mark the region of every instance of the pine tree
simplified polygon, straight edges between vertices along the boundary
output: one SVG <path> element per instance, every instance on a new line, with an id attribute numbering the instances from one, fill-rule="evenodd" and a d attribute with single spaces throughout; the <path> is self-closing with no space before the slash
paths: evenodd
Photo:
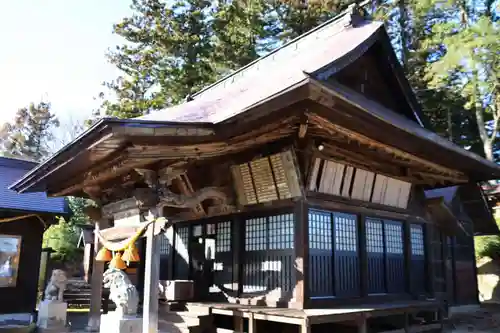
<path id="1" fill-rule="evenodd" d="M 196 0 L 178 1 L 168 5 L 158 0 L 134 0 L 131 7 L 134 12 L 133 16 L 125 19 L 114 26 L 114 32 L 125 39 L 127 43 L 108 54 L 109 61 L 118 67 L 125 74 L 116 80 L 105 85 L 116 94 L 117 100 L 104 100 L 100 112 L 105 114 L 122 118 L 136 117 L 150 111 L 178 103 L 188 96 L 216 79 L 216 70 L 211 58 L 211 48 L 212 33 L 209 22 L 210 18 L 211 2 L 204 0 Z"/>
<path id="2" fill-rule="evenodd" d="M 273 16 L 273 8 L 268 1 L 262 0 L 247 1 L 241 0 L 220 0 L 214 6 L 212 13 L 212 29 L 214 34 L 213 47 L 214 51 L 213 55 L 217 70 L 218 75 L 221 76 L 246 65 L 272 49 L 274 45 L 272 38 L 275 32 L 272 28 L 275 19 Z"/>
<path id="3" fill-rule="evenodd" d="M 485 1 L 481 4 L 462 1 L 451 1 L 447 8 L 452 14 L 454 19 L 438 23 L 433 25 L 432 36 L 429 40 L 429 44 L 438 45 L 440 53 L 429 65 L 427 69 L 427 77 L 432 87 L 447 89 L 461 95 L 465 100 L 464 108 L 470 111 L 474 118 L 482 145 L 484 156 L 493 161 L 495 157 L 495 145 L 497 141 L 500 118 L 500 56 L 500 38 L 500 28 L 492 7 L 495 4 L 491 1 Z"/>
<path id="4" fill-rule="evenodd" d="M 294 0 L 281 0 L 275 3 L 275 11 L 277 18 L 276 26 L 279 28 L 275 31 L 278 32 L 277 37 L 282 41 L 287 41 L 297 37 L 305 33 L 331 18 L 337 15 L 351 4 L 357 2 L 352 0 L 316 0 L 312 1 Z"/>
<path id="5" fill-rule="evenodd" d="M 48 157 L 51 151 L 50 143 L 54 137 L 53 130 L 59 126 L 59 121 L 51 111 L 50 103 L 41 102 L 37 104 L 32 103 L 27 107 L 22 108 L 17 111 L 14 122 L 4 124 L 0 133 L 0 142 L 2 154 L 9 157 L 23 158 L 35 161 L 41 161 Z"/>

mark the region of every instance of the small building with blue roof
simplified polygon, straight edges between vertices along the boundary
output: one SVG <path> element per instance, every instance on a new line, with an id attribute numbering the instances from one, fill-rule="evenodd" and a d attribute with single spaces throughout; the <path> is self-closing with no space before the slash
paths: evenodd
<path id="1" fill-rule="evenodd" d="M 49 198 L 45 192 L 37 192 L 20 194 L 8 188 L 11 184 L 24 176 L 27 172 L 36 167 L 37 163 L 29 161 L 4 157 L 0 157 L 0 293 L 2 302 L 0 302 L 0 314 L 31 314 L 35 310 L 37 298 L 37 288 L 41 255 L 43 233 L 50 225 L 57 222 L 57 217 L 70 215 L 70 211 L 67 200 L 63 197 L 55 198 Z"/>

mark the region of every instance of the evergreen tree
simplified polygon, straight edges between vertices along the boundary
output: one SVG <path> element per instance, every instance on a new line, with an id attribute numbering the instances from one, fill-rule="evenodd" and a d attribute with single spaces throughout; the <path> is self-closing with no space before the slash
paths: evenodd
<path id="1" fill-rule="evenodd" d="M 212 32 L 209 24 L 210 20 L 211 2 L 204 0 L 177 1 L 169 5 L 159 0 L 133 0 L 132 8 L 134 12 L 133 16 L 125 19 L 114 26 L 114 32 L 125 39 L 127 43 L 108 54 L 110 62 L 118 67 L 124 73 L 123 77 L 105 85 L 116 94 L 116 101 L 104 100 L 100 113 L 123 118 L 135 117 L 150 111 L 178 103 L 189 95 L 215 80 L 217 71 L 211 60 L 212 47 L 211 46 Z"/>
<path id="2" fill-rule="evenodd" d="M 275 3 L 275 10 L 277 17 L 277 22 L 278 32 L 277 37 L 283 41 L 287 41 L 305 33 L 331 18 L 337 15 L 351 4 L 357 2 L 350 0 L 317 0 L 313 1 L 293 0 L 282 0 Z"/>
<path id="3" fill-rule="evenodd" d="M 493 1 L 474 2 L 460 1 L 451 1 L 447 7 L 455 19 L 433 25 L 432 35 L 429 39 L 429 44 L 439 45 L 442 51 L 429 65 L 427 69 L 427 77 L 430 81 L 431 86 L 447 89 L 461 95 L 466 101 L 464 108 L 471 111 L 476 123 L 483 150 L 484 156 L 491 160 L 495 159 L 495 144 L 497 140 L 500 117 L 500 56 L 500 46 L 498 18 L 495 14 Z"/>
<path id="4" fill-rule="evenodd" d="M 50 150 L 50 142 L 54 137 L 53 130 L 59 126 L 59 122 L 55 116 L 51 111 L 50 103 L 41 102 L 37 104 L 32 103 L 27 107 L 22 108 L 17 111 L 14 122 L 4 124 L 0 132 L 0 142 L 2 154 L 9 157 L 23 158 L 35 161 L 41 161 L 49 156 Z"/>

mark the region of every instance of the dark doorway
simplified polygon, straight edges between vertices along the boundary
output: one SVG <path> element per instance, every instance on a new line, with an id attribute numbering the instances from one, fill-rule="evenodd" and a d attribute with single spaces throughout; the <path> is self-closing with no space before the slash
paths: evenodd
<path id="1" fill-rule="evenodd" d="M 206 300 L 209 294 L 210 287 L 213 283 L 213 268 L 215 257 L 215 235 L 207 229 L 207 225 L 198 224 L 193 226 L 189 244 L 191 255 L 191 270 L 194 283 L 195 300 Z"/>

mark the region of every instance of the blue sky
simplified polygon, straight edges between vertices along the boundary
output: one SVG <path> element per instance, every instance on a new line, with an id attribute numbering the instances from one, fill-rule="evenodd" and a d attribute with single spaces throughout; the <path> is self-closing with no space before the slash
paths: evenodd
<path id="1" fill-rule="evenodd" d="M 131 13 L 129 0 L 10 0 L 2 2 L 0 14 L 0 35 L 2 45 L 0 55 L 0 122 L 10 120 L 18 108 L 28 104 L 32 101 L 37 102 L 43 99 L 52 103 L 53 110 L 63 122 L 68 121 L 74 122 L 87 118 L 98 103 L 93 99 L 103 89 L 101 85 L 102 81 L 114 79 L 119 73 L 113 66 L 107 63 L 105 53 L 108 48 L 123 43 L 120 38 L 112 34 L 112 25 Z"/>

